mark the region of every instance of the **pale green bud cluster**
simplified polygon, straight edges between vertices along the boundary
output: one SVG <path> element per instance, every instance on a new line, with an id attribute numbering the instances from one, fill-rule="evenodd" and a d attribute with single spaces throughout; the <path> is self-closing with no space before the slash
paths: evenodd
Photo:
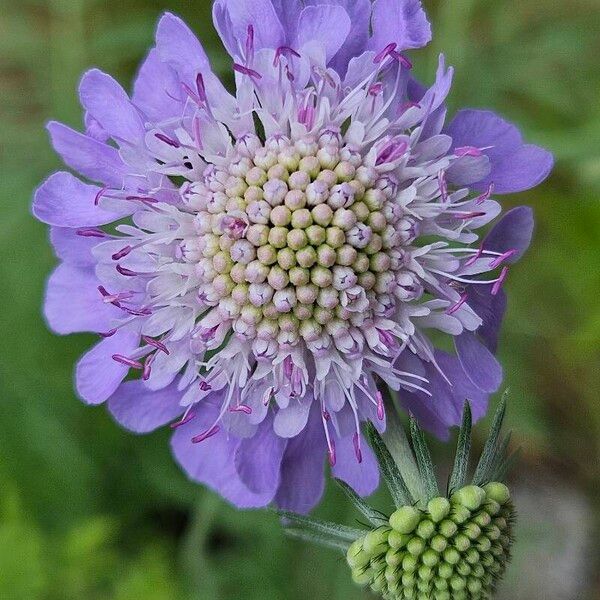
<path id="1" fill-rule="evenodd" d="M 508 560 L 511 543 L 511 526 L 514 516 L 509 490 L 504 484 L 494 482 L 481 487 L 468 485 L 454 492 L 450 498 L 438 497 L 429 501 L 425 510 L 410 506 L 402 506 L 389 517 L 389 524 L 370 531 L 351 545 L 347 553 L 347 559 L 355 583 L 369 587 L 389 600 L 482 600 L 490 598 L 497 581 L 504 571 Z"/>
<path id="2" fill-rule="evenodd" d="M 292 345 L 300 341 L 313 342 L 325 335 L 337 337 L 362 324 L 373 315 L 373 307 L 383 307 L 382 312 L 398 300 L 414 299 L 423 290 L 403 264 L 401 248 L 414 240 L 417 226 L 394 201 L 395 187 L 374 168 L 363 165 L 361 157 L 344 146 L 339 134 L 327 132 L 319 138 L 308 137 L 293 142 L 282 136 L 275 136 L 262 145 L 257 138 L 247 136 L 236 145 L 236 153 L 227 166 L 214 168 L 186 199 L 196 213 L 195 226 L 198 238 L 187 254 L 197 263 L 196 271 L 201 281 L 200 294 L 205 304 L 216 307 L 223 319 L 232 321 L 235 333 L 248 339 L 255 338 Z"/>

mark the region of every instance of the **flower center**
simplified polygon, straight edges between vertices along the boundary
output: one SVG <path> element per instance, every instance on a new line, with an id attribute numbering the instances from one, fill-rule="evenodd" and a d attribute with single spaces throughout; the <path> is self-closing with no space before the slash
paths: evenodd
<path id="1" fill-rule="evenodd" d="M 403 267 L 402 248 L 413 241 L 417 234 L 417 224 L 396 201 L 398 184 L 395 178 L 363 164 L 362 155 L 343 143 L 338 132 L 327 131 L 318 138 L 304 137 L 294 142 L 280 135 L 268 139 L 264 145 L 252 134 L 237 140 L 234 156 L 225 164 L 208 166 L 203 181 L 193 183 L 184 195 L 184 201 L 196 214 L 194 221 L 198 237 L 186 260 L 197 261 L 197 270 L 201 280 L 200 297 L 205 305 L 216 307 L 224 321 L 232 321 L 235 334 L 243 338 L 277 340 L 280 345 L 294 346 L 301 340 L 313 342 L 325 334 L 334 336 L 360 326 L 376 315 L 390 314 L 397 300 L 411 300 L 421 296 L 422 288 L 411 273 Z"/>

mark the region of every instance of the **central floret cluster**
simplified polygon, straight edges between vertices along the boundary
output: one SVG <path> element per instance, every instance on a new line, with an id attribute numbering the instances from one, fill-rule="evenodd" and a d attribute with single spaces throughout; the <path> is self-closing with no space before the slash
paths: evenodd
<path id="1" fill-rule="evenodd" d="M 203 180 L 186 190 L 186 203 L 197 213 L 194 222 L 199 237 L 186 245 L 185 259 L 196 262 L 201 281 L 200 294 L 204 304 L 216 307 L 222 319 L 232 322 L 235 333 L 248 340 L 264 340 L 255 349 L 258 354 L 265 352 L 269 343 L 277 342 L 280 347 L 295 346 L 302 341 L 328 343 L 330 337 L 342 344 L 348 336 L 350 327 L 360 327 L 374 316 L 388 313 L 397 299 L 405 300 L 417 298 L 423 290 L 408 270 L 402 268 L 402 248 L 416 237 L 416 221 L 405 214 L 395 199 L 398 185 L 393 175 L 379 175 L 375 168 L 363 165 L 362 156 L 342 142 L 340 133 L 332 130 L 317 137 L 306 136 L 294 142 L 281 135 L 270 138 L 264 146 L 255 135 L 247 135 L 237 143 L 233 157 L 226 167 L 208 167 Z"/>

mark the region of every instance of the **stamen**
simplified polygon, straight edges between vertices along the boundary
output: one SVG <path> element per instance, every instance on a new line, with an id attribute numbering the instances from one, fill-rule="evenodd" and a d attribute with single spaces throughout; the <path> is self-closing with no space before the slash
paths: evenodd
<path id="1" fill-rule="evenodd" d="M 463 293 L 460 298 L 458 302 L 451 306 L 446 310 L 446 314 L 451 315 L 458 311 L 462 305 L 466 302 L 468 298 L 468 294 L 467 293 Z"/>
<path id="2" fill-rule="evenodd" d="M 452 213 L 453 217 L 462 220 L 469 220 L 474 218 L 481 217 L 486 215 L 486 212 L 478 211 L 471 211 L 473 212 L 456 213 Z"/>
<path id="3" fill-rule="evenodd" d="M 240 404 L 233 407 L 230 407 L 230 412 L 241 412 L 247 415 L 249 415 L 253 412 L 251 407 L 243 404 Z"/>
<path id="4" fill-rule="evenodd" d="M 139 273 L 136 272 L 121 266 L 120 264 L 116 264 L 116 269 L 120 274 L 128 277 L 137 276 Z"/>
<path id="5" fill-rule="evenodd" d="M 482 247 L 480 247 L 474 255 L 465 262 L 465 266 L 470 266 L 474 264 L 482 255 L 484 251 Z"/>
<path id="6" fill-rule="evenodd" d="M 274 67 L 279 66 L 281 56 L 285 56 L 289 61 L 289 58 L 293 56 L 293 57 L 300 58 L 301 56 L 299 53 L 290 47 L 286 46 L 282 46 L 276 49 L 273 65 Z"/>
<path id="7" fill-rule="evenodd" d="M 381 51 L 374 57 L 373 62 L 376 64 L 380 63 L 389 55 L 396 49 L 397 45 L 396 43 L 390 43 Z"/>
<path id="8" fill-rule="evenodd" d="M 76 235 L 83 237 L 106 238 L 110 236 L 98 228 L 84 228 L 76 230 Z"/>
<path id="9" fill-rule="evenodd" d="M 103 338 L 108 338 L 113 336 L 118 330 L 118 328 L 114 328 L 106 332 L 99 332 L 98 335 L 99 335 Z"/>
<path id="10" fill-rule="evenodd" d="M 201 380 L 199 384 L 199 388 L 203 391 L 209 391 L 213 388 L 212 387 L 208 381 L 204 380 Z"/>
<path id="11" fill-rule="evenodd" d="M 375 395 L 376 396 L 377 404 L 377 416 L 380 421 L 383 421 L 385 417 L 385 412 L 383 400 L 383 396 L 382 396 L 381 392 L 377 391 Z"/>
<path id="12" fill-rule="evenodd" d="M 146 381 L 150 378 L 152 365 L 156 357 L 156 354 L 152 354 L 147 357 L 147 358 L 144 363 L 143 370 L 142 378 L 145 382 Z"/>
<path id="13" fill-rule="evenodd" d="M 256 71 L 246 66 L 242 65 L 238 63 L 234 63 L 233 67 L 234 71 L 235 71 L 248 76 L 254 79 L 262 79 L 262 75 Z"/>
<path id="14" fill-rule="evenodd" d="M 165 135 L 161 133 L 155 133 L 155 137 L 161 141 L 174 148 L 180 148 L 181 144 L 176 140 L 174 140 Z"/>
<path id="15" fill-rule="evenodd" d="M 215 435 L 220 431 L 220 427 L 218 425 L 214 425 L 214 426 L 207 430 L 197 436 L 193 437 L 191 441 L 195 444 L 203 441 Z"/>
<path id="16" fill-rule="evenodd" d="M 498 278 L 494 284 L 492 288 L 491 293 L 493 296 L 497 295 L 501 288 L 503 283 L 507 276 L 508 272 L 508 268 L 506 265 L 502 270 L 499 277 Z"/>
<path id="17" fill-rule="evenodd" d="M 408 58 L 394 50 L 393 49 L 390 53 L 390 57 L 391 56 L 407 69 L 409 69 L 409 70 L 413 68 L 413 64 L 412 63 Z"/>
<path id="18" fill-rule="evenodd" d="M 127 245 L 119 251 L 113 254 L 112 257 L 113 260 L 117 261 L 126 256 L 131 252 L 133 248 L 129 245 Z"/>
<path id="19" fill-rule="evenodd" d="M 439 188 L 441 196 L 443 202 L 448 202 L 448 188 L 445 170 L 440 170 L 438 174 L 438 180 Z"/>
<path id="20" fill-rule="evenodd" d="M 246 61 L 250 62 L 252 60 L 254 52 L 254 28 L 252 24 L 249 24 L 247 28 L 246 47 Z"/>
<path id="21" fill-rule="evenodd" d="M 363 458 L 362 453 L 360 446 L 360 437 L 358 432 L 355 432 L 353 436 L 353 444 L 356 457 L 358 463 L 362 463 Z"/>
<path id="22" fill-rule="evenodd" d="M 112 355 L 112 359 L 119 363 L 120 363 L 133 369 L 142 370 L 144 368 L 141 362 L 138 361 L 119 354 Z"/>
<path id="23" fill-rule="evenodd" d="M 143 334 L 142 339 L 146 344 L 147 344 L 163 352 L 167 355 L 171 355 L 167 347 L 162 343 L 148 336 L 144 335 Z"/>
<path id="24" fill-rule="evenodd" d="M 490 268 L 495 268 L 499 266 L 503 262 L 518 253 L 516 249 L 510 249 L 494 259 L 489 263 Z"/>
<path id="25" fill-rule="evenodd" d="M 94 205 L 97 206 L 99 205 L 100 200 L 102 197 L 106 192 L 108 188 L 106 187 L 101 188 L 99 191 L 96 195 L 94 201 Z"/>
<path id="26" fill-rule="evenodd" d="M 184 425 L 188 423 L 195 418 L 196 414 L 196 413 L 190 410 L 188 410 L 184 415 L 181 420 L 175 422 L 170 425 L 170 429 L 175 429 Z"/>
<path id="27" fill-rule="evenodd" d="M 489 199 L 492 194 L 494 190 L 494 183 L 490 182 L 486 191 L 476 198 L 475 202 L 479 205 L 484 202 Z"/>
<path id="28" fill-rule="evenodd" d="M 482 156 L 483 152 L 479 148 L 471 146 L 466 146 L 460 147 L 455 148 L 454 153 L 457 157 L 471 156 L 472 157 L 478 157 Z"/>

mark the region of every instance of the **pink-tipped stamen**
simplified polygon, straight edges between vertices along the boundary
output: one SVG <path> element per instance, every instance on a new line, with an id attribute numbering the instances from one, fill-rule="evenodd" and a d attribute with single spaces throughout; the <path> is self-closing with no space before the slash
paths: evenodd
<path id="1" fill-rule="evenodd" d="M 502 285 L 506 278 L 508 273 L 508 268 L 506 265 L 502 270 L 499 277 L 495 282 L 492 287 L 491 294 L 494 296 L 498 294 L 502 286 Z"/>
<path id="2" fill-rule="evenodd" d="M 144 367 L 141 362 L 119 354 L 113 354 L 112 359 L 117 362 L 133 369 L 142 370 Z"/>
<path id="3" fill-rule="evenodd" d="M 206 440 L 215 435 L 220 431 L 220 427 L 218 425 L 214 425 L 214 426 L 200 434 L 192 438 L 192 443 L 196 444 Z"/>
<path id="4" fill-rule="evenodd" d="M 120 264 L 117 264 L 116 267 L 117 272 L 124 276 L 130 277 L 137 276 L 139 273 L 121 266 Z"/>
<path id="5" fill-rule="evenodd" d="M 381 51 L 374 57 L 373 62 L 376 64 L 380 63 L 390 54 L 396 50 L 397 44 L 395 43 L 390 43 Z"/>
<path id="6" fill-rule="evenodd" d="M 441 197 L 443 202 L 448 202 L 448 188 L 445 170 L 440 170 L 437 177 L 438 179 L 438 183 Z"/>
<path id="7" fill-rule="evenodd" d="M 478 206 L 490 198 L 494 190 L 494 182 L 490 182 L 486 191 L 477 197 L 475 201 L 475 202 Z"/>
<path id="8" fill-rule="evenodd" d="M 94 205 L 97 206 L 98 206 L 101 199 L 106 192 L 108 188 L 107 187 L 103 187 L 103 188 L 99 190 L 95 197 L 94 201 Z"/>
<path id="9" fill-rule="evenodd" d="M 119 259 L 123 258 L 129 254 L 133 249 L 130 245 L 127 245 L 117 252 L 112 255 L 112 259 L 116 261 L 121 260 Z"/>
<path id="10" fill-rule="evenodd" d="M 251 407 L 243 404 L 240 404 L 229 408 L 229 412 L 236 413 L 240 412 L 249 415 L 253 412 Z"/>
<path id="11" fill-rule="evenodd" d="M 468 298 L 468 293 L 463 293 L 465 294 L 462 294 L 458 302 L 451 306 L 446 310 L 446 314 L 451 315 L 455 313 L 464 305 Z"/>
<path id="12" fill-rule="evenodd" d="M 359 464 L 362 463 L 363 459 L 362 453 L 360 445 L 360 437 L 358 432 L 355 432 L 353 436 L 353 444 L 356 457 L 357 460 Z"/>
<path id="13" fill-rule="evenodd" d="M 233 67 L 234 71 L 250 77 L 254 79 L 262 79 L 262 75 L 256 71 L 244 65 L 238 63 L 234 63 Z"/>
<path id="14" fill-rule="evenodd" d="M 196 415 L 196 413 L 192 411 L 188 411 L 183 417 L 182 419 L 171 424 L 170 423 L 170 428 L 172 429 L 176 429 L 188 423 L 194 419 Z"/>
<path id="15" fill-rule="evenodd" d="M 155 137 L 161 141 L 174 148 L 180 148 L 181 146 L 182 145 L 178 141 L 171 138 L 161 133 L 154 133 Z"/>
<path id="16" fill-rule="evenodd" d="M 497 267 L 505 261 L 517 254 L 518 251 L 515 249 L 510 249 L 492 260 L 489 265 L 492 269 Z"/>
<path id="17" fill-rule="evenodd" d="M 383 421 L 385 417 L 385 411 L 384 407 L 383 396 L 378 390 L 375 395 L 376 396 L 377 404 L 377 416 L 380 421 Z"/>
<path id="18" fill-rule="evenodd" d="M 166 354 L 166 355 L 170 355 L 168 348 L 162 343 L 156 340 L 149 336 L 143 335 L 142 340 L 147 344 Z"/>
<path id="19" fill-rule="evenodd" d="M 76 235 L 83 237 L 102 238 L 106 238 L 110 236 L 98 228 L 83 228 L 76 230 Z"/>
<path id="20" fill-rule="evenodd" d="M 276 49 L 273 64 L 274 67 L 279 66 L 281 57 L 283 56 L 287 58 L 289 62 L 290 57 L 300 58 L 300 54 L 292 48 L 287 46 L 281 46 Z"/>

